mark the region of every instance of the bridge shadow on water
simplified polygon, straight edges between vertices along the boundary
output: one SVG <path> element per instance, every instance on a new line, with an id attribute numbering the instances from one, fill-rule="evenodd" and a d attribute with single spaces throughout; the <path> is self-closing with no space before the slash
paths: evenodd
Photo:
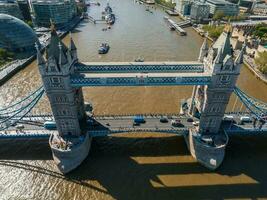
<path id="1" fill-rule="evenodd" d="M 91 154 L 80 168 L 67 176 L 70 178 L 82 181 L 92 180 L 96 181 L 107 190 L 105 191 L 115 199 L 212 199 L 235 198 L 267 198 L 267 150 L 266 146 L 267 138 L 256 138 L 248 137 L 245 139 L 241 137 L 234 137 L 227 150 L 225 162 L 217 171 L 213 172 L 196 163 L 189 154 L 185 143 L 182 137 L 165 137 L 163 138 L 109 138 L 97 139 L 93 144 Z"/>
<path id="2" fill-rule="evenodd" d="M 80 185 L 91 191 L 93 190 L 116 199 L 213 199 L 236 198 L 267 198 L 267 137 L 232 137 L 228 146 L 224 163 L 218 170 L 214 171 L 208 170 L 194 161 L 194 159 L 190 156 L 185 143 L 182 137 L 173 136 L 167 137 L 152 137 L 150 135 L 146 137 L 111 137 L 95 138 L 92 144 L 91 152 L 82 165 L 68 175 L 64 176 L 58 173 L 53 169 L 48 169 L 28 164 L 19 163 L 12 160 L 33 159 L 52 159 L 51 153 L 47 143 L 39 142 L 42 147 L 36 147 L 38 156 L 31 158 L 32 153 L 23 151 L 16 151 L 16 154 L 8 157 L 1 152 L 0 157 L 0 165 L 15 167 L 35 172 L 58 179 L 63 179 L 71 183 Z M 95 185 L 91 181 L 100 183 Z"/>

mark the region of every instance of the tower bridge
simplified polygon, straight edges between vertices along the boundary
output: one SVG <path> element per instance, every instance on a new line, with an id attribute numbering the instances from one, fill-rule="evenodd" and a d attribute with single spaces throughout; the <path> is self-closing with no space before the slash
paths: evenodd
<path id="1" fill-rule="evenodd" d="M 37 60 L 40 73 L 42 78 L 43 86 L 34 93 L 18 102 L 0 110 L 0 131 L 5 134 L 0 134 L 0 138 L 7 137 L 18 134 L 13 125 L 24 120 L 26 125 L 25 130 L 36 136 L 43 133 L 46 138 L 50 135 L 49 142 L 55 162 L 61 172 L 66 173 L 74 169 L 86 158 L 90 149 L 92 137 L 128 132 L 144 132 L 149 131 L 182 134 L 193 157 L 202 164 L 210 169 L 216 169 L 222 163 L 228 139 L 226 132 L 261 132 L 267 130 L 262 126 L 266 121 L 267 111 L 266 104 L 248 95 L 236 87 L 236 81 L 239 75 L 245 49 L 245 44 L 235 59 L 230 43 L 230 29 L 224 31 L 213 45 L 209 49 L 206 38 L 201 48 L 198 61 L 180 62 L 150 62 L 82 63 L 78 61 L 77 50 L 72 38 L 68 47 L 60 41 L 56 32 L 52 27 L 51 34 L 51 40 L 47 49 L 46 58 L 44 58 L 37 47 Z M 111 86 L 173 86 L 176 85 L 194 85 L 192 96 L 187 101 L 182 103 L 180 113 L 185 117 L 178 116 L 184 127 L 175 127 L 170 123 L 160 123 L 157 117 L 152 118 L 146 117 L 146 122 L 137 127 L 132 125 L 132 118 L 96 118 L 88 113 L 85 108 L 82 87 Z M 29 122 L 34 120 L 28 114 L 40 99 L 45 92 L 50 103 L 54 120 L 58 129 L 49 133 L 41 126 L 34 127 Z M 236 115 L 230 124 L 222 123 L 229 100 L 233 91 L 251 113 L 250 117 L 254 117 L 254 124 L 233 124 Z M 195 127 L 191 122 L 187 121 L 189 117 L 200 123 Z M 86 120 L 93 120 L 99 125 L 95 126 L 88 124 Z M 256 120 L 261 123 L 261 128 L 257 131 L 255 125 Z"/>

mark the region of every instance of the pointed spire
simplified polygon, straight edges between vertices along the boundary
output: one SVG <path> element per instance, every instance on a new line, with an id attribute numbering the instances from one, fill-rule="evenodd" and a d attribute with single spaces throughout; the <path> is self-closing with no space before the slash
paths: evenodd
<path id="1" fill-rule="evenodd" d="M 201 49 L 206 50 L 210 49 L 209 48 L 206 36 L 205 38 L 202 45 Z"/>
<path id="2" fill-rule="evenodd" d="M 66 54 L 67 54 L 67 59 L 70 64 L 72 61 L 72 56 L 70 50 L 68 50 Z"/>
<path id="3" fill-rule="evenodd" d="M 207 38 L 205 38 L 202 45 L 200 49 L 199 58 L 198 56 L 198 61 L 203 62 L 204 58 L 208 53 L 209 48 L 207 40 Z"/>
<path id="4" fill-rule="evenodd" d="M 43 56 L 42 55 L 39 49 L 39 47 L 37 43 L 35 43 L 35 47 L 37 51 L 37 61 L 38 65 L 42 65 L 46 63 Z"/>
<path id="5" fill-rule="evenodd" d="M 72 38 L 71 32 L 69 33 L 70 35 L 70 44 L 69 48 L 71 51 L 76 50 L 77 50 L 76 46 Z"/>
<path id="6" fill-rule="evenodd" d="M 243 63 L 243 59 L 246 47 L 246 42 L 244 42 L 244 45 L 243 43 L 242 48 L 240 52 L 236 58 L 235 60 L 235 64 L 242 64 Z"/>
<path id="7" fill-rule="evenodd" d="M 228 55 L 232 55 L 232 49 L 230 41 L 231 32 L 224 33 L 226 34 L 225 40 L 222 47 L 222 52 L 224 58 L 228 53 Z"/>
<path id="8" fill-rule="evenodd" d="M 214 62 L 217 64 L 220 63 L 222 63 L 224 57 L 222 53 L 222 49 L 220 47 L 217 54 L 217 55 Z"/>
<path id="9" fill-rule="evenodd" d="M 55 59 L 58 64 L 59 64 L 60 50 L 61 52 L 62 51 L 65 56 L 65 52 L 69 49 L 64 45 L 66 44 L 62 43 L 58 35 L 57 34 L 56 30 L 52 22 L 51 23 L 51 35 L 50 42 L 47 49 L 47 59 L 52 56 L 54 56 Z M 59 42 L 61 45 L 61 50 L 59 48 Z"/>
<path id="10" fill-rule="evenodd" d="M 64 51 L 63 53 L 62 45 L 59 41 L 58 48 L 59 46 L 59 64 L 60 66 L 65 65 L 68 61 L 66 57 Z"/>

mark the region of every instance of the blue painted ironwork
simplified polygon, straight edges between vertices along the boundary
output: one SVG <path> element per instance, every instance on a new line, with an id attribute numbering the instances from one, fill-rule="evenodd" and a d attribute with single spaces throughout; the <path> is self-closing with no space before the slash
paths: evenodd
<path id="1" fill-rule="evenodd" d="M 239 98 L 244 105 L 259 119 L 262 119 L 266 121 L 267 111 L 267 104 L 248 95 L 237 87 L 235 87 L 234 92 Z"/>
<path id="2" fill-rule="evenodd" d="M 208 76 L 176 77 L 149 77 L 149 76 L 145 74 L 145 76 L 137 77 L 89 77 L 91 76 L 86 77 L 78 76 L 80 77 L 74 76 L 71 79 L 71 85 L 75 87 L 92 86 L 94 87 L 99 86 L 161 86 L 188 85 L 207 85 L 211 82 L 211 78 L 212 77 Z"/>
<path id="3" fill-rule="evenodd" d="M 43 88 L 42 87 L 38 89 L 30 95 L 17 103 L 14 104 L 5 109 L 2 109 L 2 113 L 0 113 L 0 130 L 4 130 L 15 124 L 28 114 L 34 107 L 39 101 L 45 92 Z"/>
<path id="4" fill-rule="evenodd" d="M 83 64 L 79 63 L 75 66 L 75 70 L 76 72 L 85 73 L 139 73 L 143 72 L 152 73 L 158 73 L 165 72 L 163 73 L 174 72 L 181 72 L 185 73 L 200 72 L 198 73 L 204 72 L 204 65 L 201 63 L 138 63 L 135 62 L 131 63 L 123 63 L 99 64 L 91 63 L 93 64 L 88 63 L 88 65 Z"/>

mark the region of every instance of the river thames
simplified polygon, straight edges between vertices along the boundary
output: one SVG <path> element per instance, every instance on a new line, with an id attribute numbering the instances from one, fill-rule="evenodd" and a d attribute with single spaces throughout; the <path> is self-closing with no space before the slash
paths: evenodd
<path id="1" fill-rule="evenodd" d="M 130 134 L 113 137 L 106 137 L 94 139 L 91 151 L 88 157 L 81 166 L 67 176 L 63 176 L 56 171 L 49 146 L 47 140 L 9 140 L 0 142 L 0 200 L 12 199 L 48 199 L 151 199 L 243 199 L 267 198 L 267 138 L 262 136 L 256 137 L 232 137 L 226 152 L 226 158 L 222 166 L 215 172 L 210 171 L 195 162 L 187 150 L 186 145 L 182 137 L 168 136 L 152 133 L 145 134 Z M 95 24 L 85 21 L 81 22 L 73 32 L 72 36 L 77 47 L 80 61 L 132 61 L 139 57 L 144 57 L 145 61 L 186 61 L 197 60 L 199 49 L 204 40 L 190 28 L 186 28 L 187 36 L 182 37 L 175 32 L 171 32 L 163 19 L 166 14 L 160 7 L 152 8 L 153 13 L 145 11 L 146 7 L 129 0 L 109 0 L 110 4 L 117 18 L 116 22 L 110 30 L 102 31 L 102 28 L 107 28 L 105 24 Z M 93 103 L 95 114 L 158 113 L 178 113 L 180 100 L 191 96 L 192 88 L 188 87 L 136 87 L 84 88 L 85 100 Z M 35 61 L 30 66 L 18 73 L 4 85 L 0 87 L 0 106 L 4 106 L 26 95 L 41 85 L 41 81 Z M 244 65 L 238 80 L 238 86 L 250 95 L 267 102 L 266 85 L 254 77 Z M 107 1 L 100 1 L 101 7 L 93 6 L 88 10 L 89 15 L 99 19 Z M 35 113 L 50 112 L 48 101 L 44 98 L 34 110 Z M 111 48 L 108 54 L 99 56 L 97 52 L 99 45 L 103 42 L 108 42 Z M 70 36 L 64 37 L 64 42 L 68 43 Z M 172 19 L 179 21 L 178 17 Z"/>

